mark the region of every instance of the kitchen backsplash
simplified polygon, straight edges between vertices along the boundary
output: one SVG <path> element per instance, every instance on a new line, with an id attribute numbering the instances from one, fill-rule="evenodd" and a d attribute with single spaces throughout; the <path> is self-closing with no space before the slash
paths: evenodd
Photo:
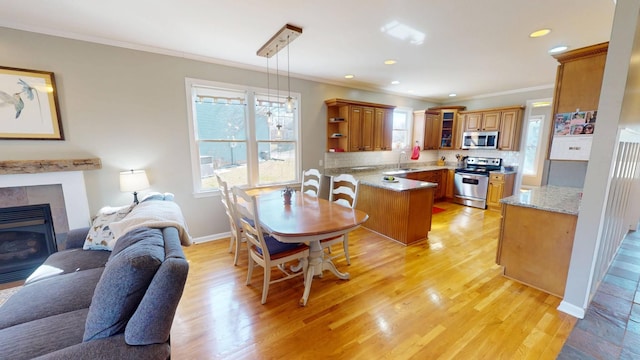
<path id="1" fill-rule="evenodd" d="M 366 151 L 361 152 L 325 153 L 325 169 L 357 167 L 364 166 L 373 166 L 394 165 L 398 163 L 400 156 L 400 151 Z M 464 156 L 491 157 L 503 158 L 503 165 L 518 165 L 520 156 L 519 152 L 512 152 L 492 150 L 458 150 L 436 151 L 432 150 L 422 151 L 418 160 L 410 160 L 411 151 L 407 150 L 405 155 L 402 156 L 401 163 L 413 166 L 424 165 L 433 165 L 443 155 L 447 163 L 456 163 L 456 154 L 460 154 Z"/>

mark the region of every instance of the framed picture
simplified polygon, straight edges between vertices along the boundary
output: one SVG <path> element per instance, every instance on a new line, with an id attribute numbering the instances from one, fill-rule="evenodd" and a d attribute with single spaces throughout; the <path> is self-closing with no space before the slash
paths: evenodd
<path id="1" fill-rule="evenodd" d="M 49 140 L 64 140 L 60 117 L 54 76 L 52 72 L 12 68 L 0 67 L 0 139 L 26 139 Z"/>

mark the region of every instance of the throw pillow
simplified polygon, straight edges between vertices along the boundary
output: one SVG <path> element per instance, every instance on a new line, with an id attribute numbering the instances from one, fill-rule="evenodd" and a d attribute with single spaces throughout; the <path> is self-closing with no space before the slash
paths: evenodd
<path id="1" fill-rule="evenodd" d="M 165 256 L 163 237 L 160 229 L 140 229 L 141 231 L 131 232 L 125 235 L 120 239 L 133 244 L 119 251 L 116 256 L 110 258 L 94 292 L 86 319 L 83 341 L 89 341 L 108 337 L 123 332 L 130 318 L 137 308 Z M 134 237 L 139 238 L 137 243 L 126 237 Z"/>
<path id="2" fill-rule="evenodd" d="M 111 251 L 116 243 L 116 239 L 109 226 L 111 223 L 122 220 L 125 216 L 131 212 L 135 204 L 131 204 L 131 205 L 119 207 L 104 207 L 98 211 L 97 215 L 93 218 L 92 223 L 84 243 L 83 248 L 85 250 L 107 250 Z"/>

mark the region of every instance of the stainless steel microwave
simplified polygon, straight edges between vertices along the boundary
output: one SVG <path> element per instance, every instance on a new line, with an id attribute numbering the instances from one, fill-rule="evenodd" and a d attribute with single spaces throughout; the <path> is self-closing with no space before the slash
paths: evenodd
<path id="1" fill-rule="evenodd" d="M 498 137 L 498 131 L 486 131 L 484 132 L 464 132 L 462 142 L 462 149 L 497 149 Z"/>

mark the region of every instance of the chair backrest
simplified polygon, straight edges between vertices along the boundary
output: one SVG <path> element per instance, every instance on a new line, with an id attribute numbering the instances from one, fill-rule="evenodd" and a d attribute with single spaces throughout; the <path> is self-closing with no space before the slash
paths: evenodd
<path id="1" fill-rule="evenodd" d="M 239 223 L 239 219 L 236 213 L 235 202 L 230 190 L 226 181 L 222 180 L 220 176 L 217 173 L 216 175 L 221 195 L 221 201 L 224 205 L 225 211 L 230 221 L 231 231 L 234 236 L 236 236 L 240 226 Z"/>
<path id="2" fill-rule="evenodd" d="M 245 238 L 249 243 L 251 245 L 257 247 L 265 259 L 269 259 L 270 257 L 269 250 L 264 239 L 263 231 L 260 225 L 255 196 L 252 196 L 242 189 L 238 187 L 233 187 L 232 192 L 236 209 L 236 213 L 240 219 L 240 223 L 244 232 Z"/>
<path id="3" fill-rule="evenodd" d="M 305 193 L 316 197 L 320 194 L 320 189 L 321 173 L 316 169 L 309 169 L 304 171 L 303 170 L 301 181 L 302 181 L 301 186 L 301 193 Z"/>
<path id="4" fill-rule="evenodd" d="M 357 202 L 357 198 L 359 185 L 359 180 L 356 180 L 351 174 L 341 174 L 331 178 L 330 200 L 338 204 L 348 207 L 355 208 Z"/>

